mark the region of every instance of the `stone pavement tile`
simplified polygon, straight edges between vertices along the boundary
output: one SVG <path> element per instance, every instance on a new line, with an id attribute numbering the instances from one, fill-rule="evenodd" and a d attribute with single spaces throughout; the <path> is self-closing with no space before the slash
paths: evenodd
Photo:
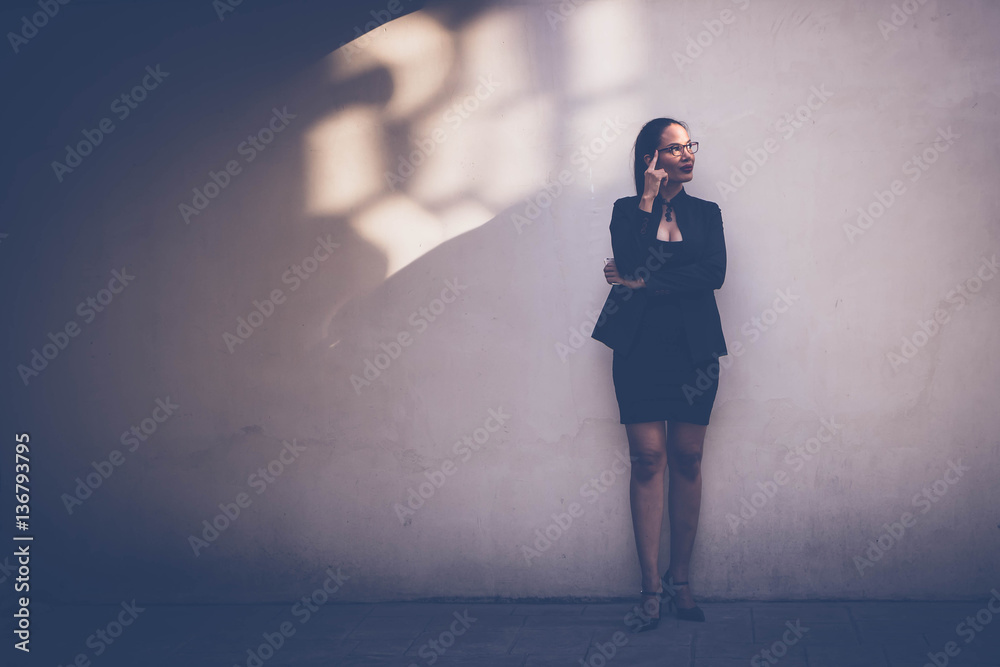
<path id="1" fill-rule="evenodd" d="M 751 609 L 755 608 L 757 603 L 706 603 L 698 602 L 705 614 L 707 623 L 726 622 L 738 622 L 749 621 L 751 618 Z"/>
<path id="2" fill-rule="evenodd" d="M 326 645 L 306 642 L 297 642 L 293 635 L 276 649 L 264 644 L 225 647 L 207 642 L 188 645 L 170 657 L 174 665 L 181 664 L 201 665 L 213 662 L 224 665 L 251 665 L 259 663 L 269 665 L 291 664 L 298 665 L 304 661 L 319 661 L 326 660 L 328 665 L 350 654 L 355 647 L 356 643 L 330 643 Z M 132 663 L 145 666 L 145 661 Z"/>
<path id="3" fill-rule="evenodd" d="M 322 657 L 337 659 L 357 654 L 358 642 L 354 641 L 321 643 L 317 642 L 302 642 L 290 640 L 287 646 L 288 654 L 301 659 L 316 659 Z"/>
<path id="4" fill-rule="evenodd" d="M 900 620 L 858 620 L 855 624 L 858 630 L 860 642 L 864 645 L 878 646 L 888 644 L 898 645 L 903 644 L 909 644 L 917 646 L 929 646 L 925 640 L 923 631 Z"/>
<path id="5" fill-rule="evenodd" d="M 476 627 L 485 630 L 495 631 L 511 629 L 518 630 L 524 627 L 529 617 L 518 616 L 512 617 L 479 617 L 476 623 Z"/>
<path id="6" fill-rule="evenodd" d="M 707 621 L 703 623 L 677 620 L 672 618 L 672 622 L 676 623 L 679 631 L 694 633 L 693 643 L 708 643 L 715 642 L 747 644 L 748 645 L 754 643 L 754 636 L 752 627 L 749 621 L 713 622 L 711 623 Z"/>
<path id="7" fill-rule="evenodd" d="M 150 639 L 142 641 L 159 644 L 163 638 L 170 638 L 174 651 L 183 651 L 190 654 L 187 648 L 193 646 L 203 646 L 206 642 L 234 646 L 238 648 L 255 645 L 263 640 L 262 633 L 277 631 L 281 623 L 291 619 L 288 605 L 213 605 L 209 606 L 191 605 L 180 606 L 164 605 L 149 607 L 135 622 L 141 637 L 144 630 L 138 623 L 146 614 Z"/>
<path id="8" fill-rule="evenodd" d="M 695 637 L 694 648 L 694 654 L 696 658 L 725 658 L 742 660 L 746 665 L 756 655 L 765 650 L 780 658 L 782 664 L 794 660 L 805 660 L 805 651 L 802 641 L 787 647 L 780 639 L 752 642 L 744 642 L 733 640 L 728 641 L 718 636 L 707 636 L 700 633 Z M 779 645 L 775 652 L 775 644 Z"/>
<path id="9" fill-rule="evenodd" d="M 428 619 L 422 615 L 389 617 L 381 616 L 369 616 L 361 620 L 349 634 L 349 638 L 358 640 L 384 636 L 388 634 L 408 635 L 412 638 L 417 636 L 427 627 Z"/>
<path id="10" fill-rule="evenodd" d="M 328 661 L 326 666 L 331 667 L 410 667 L 413 663 L 412 659 L 401 656 L 348 655 L 335 661 Z"/>
<path id="11" fill-rule="evenodd" d="M 794 621 L 798 619 L 805 623 L 849 623 L 851 620 L 846 603 L 840 602 L 827 602 L 804 601 L 800 602 L 761 602 L 753 605 L 753 612 L 754 620 L 775 620 L 783 622 L 787 620 Z"/>
<path id="12" fill-rule="evenodd" d="M 521 667 L 526 660 L 526 656 L 522 655 L 490 656 L 486 657 L 476 657 L 473 661 L 468 657 L 452 656 L 446 655 L 433 664 L 436 667 L 470 667 L 470 665 L 476 667 Z M 424 661 L 410 662 L 409 667 L 415 664 L 419 667 L 424 667 L 428 664 Z M 555 664 L 572 664 L 568 662 L 560 662 Z"/>
<path id="13" fill-rule="evenodd" d="M 583 657 L 588 649 L 594 630 L 586 627 L 578 628 L 567 627 L 559 628 L 530 628 L 526 627 L 519 630 L 515 642 L 509 651 L 513 654 L 544 654 L 577 655 L 574 661 Z"/>
<path id="14" fill-rule="evenodd" d="M 534 615 L 513 617 L 523 619 L 525 628 L 585 627 L 597 630 L 628 630 L 628 626 L 624 622 L 623 617 L 583 616 Z"/>
<path id="15" fill-rule="evenodd" d="M 590 603 L 585 605 L 582 614 L 585 617 L 598 617 L 621 618 L 640 602 L 640 598 L 637 595 L 635 600 L 630 602 L 596 603 Z"/>
<path id="16" fill-rule="evenodd" d="M 402 616 L 397 617 L 377 616 L 369 616 L 361 621 L 355 629 L 346 635 L 345 642 L 358 642 L 350 656 L 364 655 L 369 656 L 397 656 L 403 654 L 426 627 L 427 619 L 422 617 Z"/>
<path id="17" fill-rule="evenodd" d="M 313 643 L 319 642 L 326 643 L 334 642 L 339 643 L 344 641 L 361 623 L 363 619 L 347 619 L 335 617 L 328 617 L 313 615 L 305 623 L 293 622 L 294 633 L 292 636 L 296 642 Z"/>
<path id="18" fill-rule="evenodd" d="M 815 645 L 806 643 L 805 648 L 810 667 L 888 667 L 888 663 L 883 650 L 879 647 L 843 646 L 827 646 Z"/>
<path id="19" fill-rule="evenodd" d="M 583 662 L 588 667 L 601 665 L 629 667 L 641 665 L 656 665 L 660 667 L 687 667 L 690 661 L 691 650 L 689 646 L 667 644 L 652 642 L 641 645 L 633 640 L 622 646 L 602 641 L 600 647 L 592 645 Z M 657 629 L 633 635 L 630 639 L 655 635 L 659 629 Z"/>
<path id="20" fill-rule="evenodd" d="M 744 659 L 720 658 L 698 658 L 696 657 L 691 664 L 694 667 L 746 667 L 749 663 Z M 781 667 L 809 667 L 804 656 L 787 656 L 775 664 Z M 766 661 L 761 661 L 760 664 L 765 666 L 771 664 Z M 844 665 L 840 667 L 855 667 L 853 666 Z"/>
<path id="21" fill-rule="evenodd" d="M 913 657 L 908 660 L 898 658 L 890 659 L 889 663 L 891 667 L 933 667 L 934 663 L 933 664 L 925 654 L 922 658 L 918 656 Z M 948 663 L 940 663 L 944 665 L 948 667 L 998 667 L 998 662 L 982 662 L 978 661 L 964 660 L 960 657 L 950 658 Z"/>
<path id="22" fill-rule="evenodd" d="M 837 645 L 860 646 L 859 636 L 850 622 L 840 623 L 806 623 L 798 621 L 792 621 L 778 622 L 769 620 L 755 623 L 755 637 L 757 641 L 777 640 L 784 638 L 786 632 L 790 632 L 789 637 L 796 638 L 795 630 L 802 634 L 801 640 L 811 645 Z"/>
<path id="23" fill-rule="evenodd" d="M 583 612 L 587 605 L 583 604 L 518 604 L 514 606 L 513 615 L 526 615 L 553 614 L 569 616 L 582 616 Z"/>
<path id="24" fill-rule="evenodd" d="M 963 619 L 947 627 L 941 627 L 924 633 L 923 635 L 930 647 L 938 647 L 934 650 L 942 650 L 947 643 L 953 642 L 961 652 L 967 651 L 979 654 L 985 651 L 1000 657 L 1000 617 L 997 620 L 986 626 L 977 623 L 977 627 L 982 629 L 978 631 Z"/>
<path id="25" fill-rule="evenodd" d="M 467 609 L 474 615 L 511 615 L 516 607 L 525 605 L 510 603 L 466 603 L 462 602 L 446 603 L 430 603 L 397 602 L 393 603 L 379 603 L 368 605 L 371 609 L 370 616 L 402 616 L 427 614 L 431 615 L 444 613 L 449 614 L 453 611 Z"/>
<path id="26" fill-rule="evenodd" d="M 959 653 L 952 660 L 952 664 L 978 664 L 1000 665 L 1000 645 L 984 643 L 975 640 L 971 643 L 967 644 L 959 640 L 956 647 L 952 647 L 952 653 Z M 930 651 L 936 653 L 945 652 L 945 642 L 938 644 L 932 644 Z"/>
<path id="27" fill-rule="evenodd" d="M 425 622 L 424 632 L 439 634 L 443 632 L 449 631 L 457 635 L 463 634 L 465 630 L 484 627 L 488 624 L 496 629 L 507 628 L 516 628 L 523 625 L 524 617 L 515 617 L 508 615 L 485 615 L 477 610 L 474 615 L 468 607 L 460 606 L 447 606 L 421 615 Z M 380 617 L 391 622 L 392 617 Z"/>
<path id="28" fill-rule="evenodd" d="M 655 629 L 644 632 L 636 632 L 624 631 L 625 640 L 628 646 L 640 648 L 646 646 L 682 646 L 689 651 L 695 635 L 681 632 L 670 626 L 670 621 L 660 621 L 660 625 Z M 613 643 L 617 640 L 618 644 L 622 642 L 621 636 L 616 633 L 609 635 L 595 634 L 591 641 L 591 646 L 596 642 L 605 643 L 609 641 Z"/>
<path id="29" fill-rule="evenodd" d="M 363 619 L 372 614 L 376 608 L 376 604 L 362 604 L 344 603 L 342 604 L 327 604 L 319 607 L 319 611 L 312 613 L 312 616 L 320 616 L 326 618 L 335 617 L 347 620 Z M 291 604 L 287 608 L 290 612 Z"/>
<path id="30" fill-rule="evenodd" d="M 263 652 L 258 652 L 263 641 L 259 643 L 239 644 L 214 641 L 210 638 L 201 638 L 197 641 L 191 642 L 179 648 L 169 656 L 170 660 L 179 663 L 183 661 L 197 664 L 201 661 L 229 665 L 235 665 L 245 664 L 251 652 L 258 655 L 268 657 L 270 665 L 275 661 L 270 658 L 276 655 L 284 656 L 288 654 L 287 644 L 282 644 L 278 650 L 265 643 Z M 120 654 L 115 656 L 115 660 L 122 660 L 122 664 L 129 664 L 123 660 L 124 656 Z M 135 663 L 145 665 L 145 661 Z"/>
<path id="31" fill-rule="evenodd" d="M 566 655 L 552 654 L 524 654 L 524 658 L 523 667 L 553 667 L 557 666 L 570 667 L 577 667 L 583 656 L 575 652 Z"/>
<path id="32" fill-rule="evenodd" d="M 974 602 L 937 601 L 852 601 L 844 603 L 851 611 L 852 616 L 857 620 L 890 620 L 914 622 L 924 622 L 933 623 L 937 620 L 945 622 L 955 619 L 955 623 L 966 616 L 970 610 L 974 612 L 976 606 Z"/>
<path id="33" fill-rule="evenodd" d="M 347 638 L 347 642 L 356 641 L 355 647 L 348 656 L 402 656 L 412 646 L 416 636 L 408 633 L 400 634 L 387 632 L 380 635 L 363 637 L 357 639 Z"/>
<path id="34" fill-rule="evenodd" d="M 910 643 L 888 643 L 884 645 L 884 649 L 889 661 L 890 667 L 923 667 L 928 661 L 928 652 L 932 652 L 936 649 L 923 645 Z"/>
<path id="35" fill-rule="evenodd" d="M 452 637 L 437 632 L 423 633 L 415 639 L 404 655 L 410 656 L 415 662 L 429 664 L 438 656 L 475 658 L 505 655 L 510 651 L 518 631 L 516 628 L 500 629 L 478 629 L 473 625 L 463 635 Z"/>
<path id="36" fill-rule="evenodd" d="M 736 621 L 744 620 L 749 621 L 751 608 L 758 603 L 725 603 L 697 602 L 705 613 L 707 622 Z M 638 597 L 635 602 L 608 603 L 604 604 L 596 603 L 587 605 L 583 613 L 584 617 L 598 616 L 623 618 L 630 611 L 639 605 Z M 664 613 L 666 616 L 666 604 L 663 604 Z"/>
<path id="37" fill-rule="evenodd" d="M 730 628 L 739 627 L 738 625 L 701 623 L 679 620 L 672 616 L 661 617 L 659 626 L 655 631 L 656 635 L 673 644 L 689 646 L 694 642 L 697 633 L 706 631 L 706 626 Z M 636 637 L 641 637 L 649 633 L 639 633 Z"/>

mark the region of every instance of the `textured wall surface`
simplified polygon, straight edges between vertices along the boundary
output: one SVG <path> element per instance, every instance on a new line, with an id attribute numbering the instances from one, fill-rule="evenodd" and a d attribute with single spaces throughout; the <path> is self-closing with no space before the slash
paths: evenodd
<path id="1" fill-rule="evenodd" d="M 555 3 L 375 3 L 327 28 L 308 6 L 237 7 L 219 21 L 206 1 L 205 20 L 107 62 L 42 122 L 4 205 L 8 433 L 32 433 L 37 527 L 60 550 L 47 556 L 44 586 L 67 599 L 233 601 L 292 599 L 339 569 L 347 577 L 338 599 L 611 597 L 635 594 L 639 582 L 628 500 L 627 444 L 611 384 L 611 350 L 588 337 L 608 289 L 602 272 L 612 202 L 633 192 L 629 151 L 643 122 L 664 115 L 685 120 L 701 147 L 689 193 L 721 205 L 729 255 L 727 278 L 717 297 L 730 350 L 705 444 L 703 506 L 692 571 L 701 598 L 980 598 L 997 585 L 1000 355 L 995 341 L 1000 304 L 996 197 L 1000 7 L 995 2 L 588 1 Z M 56 57 L 44 30 L 72 30 L 56 18 L 16 55 L 18 68 Z M 99 137 L 87 156 L 67 150 Z"/>

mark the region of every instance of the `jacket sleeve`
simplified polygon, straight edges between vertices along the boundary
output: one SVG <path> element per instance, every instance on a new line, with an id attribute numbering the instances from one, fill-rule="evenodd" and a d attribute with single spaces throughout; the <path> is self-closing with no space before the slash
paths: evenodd
<path id="1" fill-rule="evenodd" d="M 727 260 L 721 209 L 714 203 L 707 217 L 708 230 L 703 256 L 696 262 L 680 267 L 661 267 L 662 262 L 658 261 L 656 248 L 641 249 L 642 241 L 640 230 L 643 223 L 651 224 L 653 215 L 639 208 L 637 198 L 625 198 L 615 202 L 610 228 L 612 240 L 612 248 L 619 274 L 627 280 L 643 277 L 647 289 L 662 290 L 673 293 L 719 289 L 724 282 Z"/>
<path id="2" fill-rule="evenodd" d="M 707 216 L 706 241 L 702 257 L 694 263 L 678 267 L 657 269 L 657 264 L 652 253 L 654 249 L 650 247 L 649 276 L 642 272 L 641 276 L 650 290 L 665 290 L 670 293 L 720 289 L 724 282 L 727 262 L 723 223 L 720 208 L 714 203 Z"/>
<path id="3" fill-rule="evenodd" d="M 635 270 L 643 264 L 640 258 L 640 241 L 641 237 L 639 231 L 644 221 L 648 224 L 652 217 L 652 212 L 648 213 L 640 209 L 636 198 L 624 198 L 618 200 L 614 203 L 610 226 L 610 230 L 613 254 L 619 275 L 628 281 L 634 279 Z"/>

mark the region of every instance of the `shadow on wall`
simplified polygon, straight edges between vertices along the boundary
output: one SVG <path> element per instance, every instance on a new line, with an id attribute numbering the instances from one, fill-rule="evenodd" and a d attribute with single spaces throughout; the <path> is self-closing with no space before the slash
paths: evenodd
<path id="1" fill-rule="evenodd" d="M 569 378 L 551 343 L 566 327 L 545 319 L 567 285 L 561 257 L 537 249 L 552 242 L 553 213 L 533 190 L 505 198 L 504 162 L 494 182 L 468 183 L 469 168 L 503 156 L 510 134 L 490 134 L 488 116 L 525 112 L 483 61 L 495 44 L 480 47 L 457 38 L 491 3 L 453 3 L 377 26 L 371 34 L 317 61 L 319 32 L 291 45 L 291 29 L 333 20 L 319 11 L 291 20 L 287 9 L 227 14 L 221 28 L 196 26 L 111 65 L 96 85 L 80 94 L 23 169 L 20 193 L 49 224 L 23 230 L 8 247 L 35 247 L 17 259 L 24 277 L 14 306 L 21 329 L 10 334 L 22 368 L 14 392 L 37 442 L 59 443 L 40 475 L 52 492 L 39 497 L 44 526 L 73 549 L 74 557 L 48 560 L 46 588 L 67 600 L 276 598 L 324 561 L 358 571 L 365 552 L 343 548 L 344 528 L 370 514 L 399 528 L 385 489 L 371 510 L 370 483 L 431 468 L 435 458 L 422 455 L 495 410 Z M 434 151 L 454 158 L 428 177 L 420 165 Z M 276 575 L 265 591 L 245 586 L 263 567 Z M 597 263 L 588 279 L 595 301 L 607 290 Z M 559 147 L 575 141 L 556 123 L 548 140 Z M 577 419 L 568 403 L 560 429 L 574 429 Z M 589 240 L 607 243 L 605 220 Z M 379 40 L 379 30 L 399 37 Z"/>

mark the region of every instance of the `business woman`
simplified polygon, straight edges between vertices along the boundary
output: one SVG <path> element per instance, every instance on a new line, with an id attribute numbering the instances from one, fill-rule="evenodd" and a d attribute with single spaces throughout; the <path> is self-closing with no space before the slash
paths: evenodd
<path id="1" fill-rule="evenodd" d="M 689 196 L 682 185 L 692 180 L 698 143 L 691 141 L 684 122 L 662 117 L 646 123 L 635 141 L 634 174 L 637 195 L 615 201 L 610 227 L 614 260 L 605 266 L 605 277 L 613 286 L 592 336 L 614 349 L 612 372 L 621 423 L 625 425 L 632 463 L 630 498 L 634 533 L 641 572 L 642 611 L 626 620 L 635 632 L 658 627 L 661 600 L 665 600 L 681 620 L 705 621 L 703 612 L 695 603 L 689 582 L 689 566 L 699 518 L 702 482 L 700 465 L 705 434 L 718 388 L 719 357 L 728 354 L 714 293 L 723 283 L 727 263 L 721 211 L 715 203 Z M 670 562 L 662 577 L 657 575 L 666 468 L 669 472 L 668 505 L 670 525 Z"/>

